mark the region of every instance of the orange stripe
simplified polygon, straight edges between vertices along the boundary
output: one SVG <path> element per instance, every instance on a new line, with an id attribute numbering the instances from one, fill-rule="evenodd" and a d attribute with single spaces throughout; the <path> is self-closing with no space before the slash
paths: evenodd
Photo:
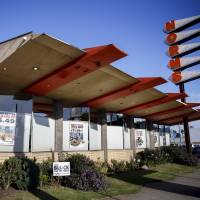
<path id="1" fill-rule="evenodd" d="M 167 102 L 172 101 L 178 99 L 180 99 L 187 96 L 187 94 L 183 93 L 171 93 L 167 94 L 167 96 L 161 98 L 148 102 L 134 106 L 123 110 L 118 111 L 119 113 L 122 112 L 120 113 L 130 114 L 135 112 L 141 110 L 153 107 L 158 105 L 163 104 Z"/>
<path id="2" fill-rule="evenodd" d="M 59 68 L 59 69 L 36 82 L 24 89 L 23 88 L 23 92 L 29 93 L 31 94 L 43 96 L 56 89 L 70 82 L 96 70 L 123 57 L 128 55 L 114 46 L 114 45 L 110 44 L 112 45 L 108 45 L 91 48 L 85 49 L 86 53 L 82 56 L 67 64 Z"/>
<path id="3" fill-rule="evenodd" d="M 147 77 L 149 78 L 138 78 L 139 82 L 130 85 L 122 88 L 118 90 L 112 92 L 101 96 L 83 103 L 83 105 L 93 107 L 98 107 L 109 102 L 122 97 L 128 96 L 132 94 L 136 93 L 140 91 L 148 89 L 161 84 L 166 83 L 166 80 L 160 77 L 155 77 L 151 78 Z"/>

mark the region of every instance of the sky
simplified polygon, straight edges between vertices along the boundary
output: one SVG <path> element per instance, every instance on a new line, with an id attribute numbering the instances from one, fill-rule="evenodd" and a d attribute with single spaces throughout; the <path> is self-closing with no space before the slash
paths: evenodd
<path id="1" fill-rule="evenodd" d="M 0 42 L 26 32 L 33 31 L 36 33 L 42 33 L 44 32 L 80 48 L 85 48 L 112 43 L 116 45 L 121 49 L 128 53 L 128 56 L 114 63 L 114 66 L 126 72 L 135 77 L 154 76 L 161 76 L 168 79 L 172 72 L 166 67 L 169 59 L 166 55 L 167 46 L 164 41 L 166 35 L 162 31 L 164 23 L 172 19 L 180 19 L 196 15 L 200 15 L 200 0 L 108 0 L 31 0 L 27 1 L 23 0 L 0 0 L 0 6 L 1 10 L 0 15 Z M 200 94 L 199 89 L 200 79 L 186 84 L 186 91 L 190 97 L 186 100 L 190 102 L 200 102 Z M 170 82 L 158 87 L 164 92 L 179 92 L 178 87 Z M 200 122 L 198 121 L 193 123 L 200 128 Z M 195 69 L 200 70 L 200 66 L 196 66 Z M 195 40 L 200 42 L 200 37 Z M 194 27 L 200 28 L 200 24 Z M 199 51 L 195 54 L 199 55 Z"/>

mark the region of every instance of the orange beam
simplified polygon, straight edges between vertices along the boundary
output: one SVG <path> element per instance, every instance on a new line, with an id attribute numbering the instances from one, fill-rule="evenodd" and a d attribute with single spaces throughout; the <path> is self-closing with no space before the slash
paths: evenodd
<path id="1" fill-rule="evenodd" d="M 32 94 L 37 95 L 43 96 L 67 83 L 68 83 L 83 76 L 96 70 L 123 57 L 127 55 L 127 54 L 120 50 L 115 46 L 113 44 L 102 46 L 84 49 L 86 53 L 82 56 L 65 65 L 60 67 L 59 69 L 48 75 L 37 81 L 24 89 L 23 88 L 23 92 Z"/>
<path id="2" fill-rule="evenodd" d="M 187 105 L 185 105 L 183 104 L 178 107 L 163 111 L 155 113 L 149 115 L 145 115 L 146 118 L 150 119 L 155 118 L 159 116 L 162 116 L 167 114 L 176 112 L 184 110 L 190 108 L 198 106 L 200 106 L 200 103 L 187 103 Z"/>
<path id="3" fill-rule="evenodd" d="M 165 124 L 174 125 L 179 124 L 183 122 L 183 118 L 181 117 L 177 117 L 177 118 L 170 120 L 164 121 Z M 188 114 L 188 115 L 187 118 L 188 116 L 188 121 L 190 121 L 199 120 L 200 118 L 200 110 L 198 110 L 198 112 Z"/>
<path id="4" fill-rule="evenodd" d="M 128 86 L 122 88 L 112 92 L 93 99 L 83 103 L 83 105 L 91 107 L 98 107 L 104 104 L 122 97 L 128 96 L 133 94 L 153 87 L 167 82 L 166 80 L 160 77 L 149 77 L 145 78 L 138 78 L 139 82 L 137 82 Z"/>
<path id="5" fill-rule="evenodd" d="M 191 111 L 191 112 L 186 114 L 182 114 L 172 117 L 171 117 L 158 121 L 160 123 L 164 123 L 168 121 L 172 121 L 175 120 L 175 121 L 179 119 L 180 118 L 188 117 L 188 116 L 197 112 L 198 111 L 192 110 Z"/>
<path id="6" fill-rule="evenodd" d="M 162 104 L 166 103 L 167 102 L 183 98 L 188 96 L 184 93 L 170 93 L 168 94 L 167 95 L 167 96 L 161 98 L 145 103 L 134 106 L 120 111 L 117 112 L 119 112 L 127 114 L 133 113 L 133 112 L 145 109 L 156 106 Z"/>

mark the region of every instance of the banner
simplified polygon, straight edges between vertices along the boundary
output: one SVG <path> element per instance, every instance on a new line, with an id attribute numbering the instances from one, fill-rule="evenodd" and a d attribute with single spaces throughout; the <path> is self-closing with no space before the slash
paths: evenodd
<path id="1" fill-rule="evenodd" d="M 159 147 L 159 132 L 154 132 L 154 137 L 153 142 L 155 147 Z"/>
<path id="2" fill-rule="evenodd" d="M 16 124 L 16 113 L 1 111 L 0 112 L 0 145 L 14 145 L 15 132 Z"/>
<path id="3" fill-rule="evenodd" d="M 82 122 L 76 122 L 70 121 L 69 126 L 70 145 L 71 148 L 78 147 L 84 147 L 86 134 L 88 133 L 88 125 L 86 123 Z"/>
<path id="4" fill-rule="evenodd" d="M 135 129 L 135 140 L 136 148 L 146 148 L 146 130 L 142 129 Z"/>

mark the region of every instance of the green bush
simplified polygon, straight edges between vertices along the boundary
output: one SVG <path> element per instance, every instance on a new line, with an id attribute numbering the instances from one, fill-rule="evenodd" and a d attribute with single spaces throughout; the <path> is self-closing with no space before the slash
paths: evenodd
<path id="1" fill-rule="evenodd" d="M 109 171 L 115 173 L 120 173 L 127 172 L 128 170 L 127 162 L 123 161 L 118 161 L 114 159 L 113 160 L 112 158 L 111 163 L 109 166 Z"/>
<path id="2" fill-rule="evenodd" d="M 106 179 L 105 181 L 105 176 L 101 173 L 97 171 L 94 161 L 91 160 L 87 157 L 83 155 L 79 154 L 69 155 L 65 160 L 66 162 L 70 162 L 70 171 L 71 175 L 70 176 L 66 176 L 62 178 L 61 183 L 65 186 L 67 186 L 73 188 L 87 191 L 91 190 L 94 191 L 98 191 L 105 190 L 107 186 Z"/>
<path id="3" fill-rule="evenodd" d="M 55 183 L 56 179 L 57 178 L 53 177 L 53 160 L 51 159 L 47 159 L 49 160 L 43 161 L 43 162 L 39 164 L 40 174 L 40 186 L 49 185 L 53 185 L 51 184 Z"/>
<path id="4" fill-rule="evenodd" d="M 182 164 L 186 165 L 195 166 L 198 164 L 198 160 L 197 157 L 196 157 L 191 154 L 189 154 L 179 147 L 175 146 L 165 146 L 167 147 L 163 147 L 155 149 L 145 149 L 145 150 L 138 153 L 137 154 L 135 158 L 136 162 L 138 162 L 141 168 L 142 165 L 155 165 L 164 163 L 169 162 L 177 163 L 178 164 Z"/>
<path id="5" fill-rule="evenodd" d="M 39 169 L 35 162 L 35 160 L 33 160 L 26 158 L 21 158 L 13 157 L 4 161 L 4 162 L 0 167 L 0 184 L 1 188 L 6 189 L 7 189 L 11 186 L 15 187 L 17 189 L 24 190 L 33 189 L 37 187 L 39 183 Z"/>
<path id="6" fill-rule="evenodd" d="M 107 162 L 102 162 L 98 157 L 98 159 L 95 163 L 95 167 L 97 171 L 105 175 L 106 175 L 108 171 L 109 165 Z"/>

